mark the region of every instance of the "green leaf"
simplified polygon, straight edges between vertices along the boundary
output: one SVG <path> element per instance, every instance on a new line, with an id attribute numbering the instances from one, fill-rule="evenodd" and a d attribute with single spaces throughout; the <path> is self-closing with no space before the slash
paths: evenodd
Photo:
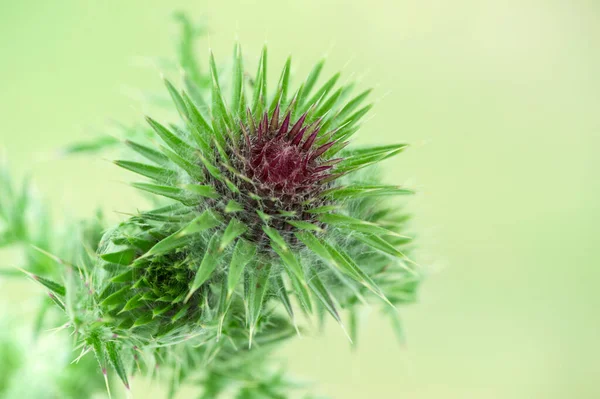
<path id="1" fill-rule="evenodd" d="M 383 311 L 389 316 L 392 328 L 398 340 L 401 345 L 405 345 L 406 341 L 401 319 L 397 309 L 391 308 L 387 308 Z"/>
<path id="2" fill-rule="evenodd" d="M 144 258 L 150 256 L 164 253 L 184 245 L 192 235 L 212 228 L 217 226 L 221 223 L 218 217 L 211 211 L 207 210 L 197 217 L 186 226 L 155 244 L 143 257 Z"/>
<path id="3" fill-rule="evenodd" d="M 175 87 L 165 78 L 163 78 L 166 87 L 181 118 L 185 121 L 189 120 L 188 110 L 183 99 Z"/>
<path id="4" fill-rule="evenodd" d="M 247 226 L 243 223 L 234 218 L 232 218 L 229 223 L 225 231 L 221 240 L 220 249 L 221 251 L 225 249 L 231 242 L 244 233 L 248 230 Z"/>
<path id="5" fill-rule="evenodd" d="M 388 303 L 390 303 L 377 286 L 365 272 L 346 254 L 341 250 L 334 247 L 316 237 L 311 232 L 297 232 L 296 235 L 306 246 L 325 261 L 329 265 L 345 274 L 364 286 Z"/>
<path id="6" fill-rule="evenodd" d="M 346 334 L 348 335 L 346 331 L 342 320 L 338 312 L 334 302 L 330 293 L 316 273 L 312 272 L 309 279 L 309 285 L 311 289 L 315 295 L 323 305 L 328 312 L 340 325 Z M 351 341 L 350 335 L 348 338 Z"/>
<path id="7" fill-rule="evenodd" d="M 21 271 L 33 280 L 39 283 L 54 293 L 61 296 L 66 296 L 66 290 L 64 286 L 48 279 L 44 278 L 21 269 Z"/>
<path id="8" fill-rule="evenodd" d="M 323 101 L 323 97 L 319 103 L 319 107 L 313 112 L 310 119 L 312 120 L 316 120 L 323 117 L 324 118 L 335 106 L 342 95 L 347 89 L 347 85 L 339 88 L 325 101 Z M 322 122 L 321 135 L 326 132 L 325 127 L 325 123 Z"/>
<path id="9" fill-rule="evenodd" d="M 171 182 L 175 179 L 177 175 L 174 171 L 167 169 L 141 163 L 130 161 L 118 160 L 113 163 L 125 169 L 129 170 L 133 172 L 157 181 L 161 183 L 167 183 Z"/>
<path id="10" fill-rule="evenodd" d="M 169 147 L 175 151 L 178 155 L 187 160 L 193 163 L 195 160 L 193 156 L 198 150 L 194 148 L 185 142 L 165 127 L 151 118 L 146 116 L 147 121 L 153 129 Z"/>
<path id="11" fill-rule="evenodd" d="M 340 73 L 337 73 L 329 79 L 313 96 L 306 104 L 301 107 L 299 112 L 302 113 L 306 112 L 311 106 L 318 103 L 321 99 L 325 97 L 329 91 L 333 88 L 339 79 L 341 75 Z"/>
<path id="12" fill-rule="evenodd" d="M 271 278 L 271 283 L 273 286 L 273 290 L 276 294 L 284 306 L 294 326 L 296 326 L 295 317 L 292 305 L 281 273 L 279 273 L 275 276 Z"/>
<path id="13" fill-rule="evenodd" d="M 103 136 L 89 141 L 81 142 L 74 143 L 64 148 L 60 151 L 61 155 L 69 155 L 87 153 L 85 154 L 96 153 L 108 148 L 115 146 L 120 142 L 117 138 L 110 136 Z"/>
<path id="14" fill-rule="evenodd" d="M 209 198 L 216 199 L 220 198 L 220 196 L 216 191 L 214 187 L 210 185 L 188 184 L 183 186 L 186 190 L 203 197 Z"/>
<path id="15" fill-rule="evenodd" d="M 271 115 L 273 113 L 278 104 L 286 104 L 289 85 L 291 64 L 291 56 L 287 58 L 287 59 L 283 69 L 282 70 L 277 89 L 276 93 L 271 103 L 270 110 Z"/>
<path id="16" fill-rule="evenodd" d="M 179 63 L 194 86 L 200 89 L 205 87 L 208 84 L 206 76 L 201 73 L 201 70 L 195 57 L 196 53 L 196 49 L 194 45 L 198 37 L 204 35 L 207 31 L 206 27 L 202 25 L 198 26 L 194 26 L 186 15 L 179 11 L 175 16 L 181 25 L 180 42 L 178 48 L 178 59 Z"/>
<path id="17" fill-rule="evenodd" d="M 278 255 L 283 262 L 284 268 L 292 281 L 295 291 L 305 311 L 310 312 L 312 311 L 312 307 L 308 290 L 308 286 L 304 272 L 300 261 L 292 251 L 286 251 L 273 241 L 271 241 L 271 247 Z"/>
<path id="18" fill-rule="evenodd" d="M 316 208 L 305 210 L 305 212 L 315 214 L 326 213 L 335 211 L 339 210 L 340 207 L 337 205 L 324 205 L 326 206 L 321 206 Z"/>
<path id="19" fill-rule="evenodd" d="M 243 104 L 242 98 L 244 95 L 244 74 L 242 53 L 240 44 L 236 42 L 234 50 L 233 84 L 232 95 L 232 102 L 231 108 L 235 116 L 240 119 L 245 112 L 241 105 Z"/>
<path id="20" fill-rule="evenodd" d="M 162 166 L 166 165 L 170 163 L 169 159 L 165 155 L 160 152 L 148 147 L 138 143 L 130 140 L 126 140 L 125 144 L 142 156 L 151 161 L 157 164 Z"/>
<path id="21" fill-rule="evenodd" d="M 197 164 L 191 162 L 185 159 L 169 149 L 161 145 L 160 148 L 163 153 L 168 157 L 168 159 L 174 163 L 186 172 L 193 179 L 197 181 L 204 181 L 205 177 L 204 173 L 201 167 Z"/>
<path id="22" fill-rule="evenodd" d="M 138 293 L 127 301 L 125 305 L 119 313 L 120 313 L 134 309 L 135 309 L 141 306 L 145 306 L 146 302 L 142 299 L 143 293 Z"/>
<path id="23" fill-rule="evenodd" d="M 131 287 L 126 286 L 113 293 L 104 299 L 100 304 L 103 307 L 107 307 L 125 303 L 127 295 L 131 292 Z"/>
<path id="24" fill-rule="evenodd" d="M 263 226 L 263 230 L 268 236 L 271 240 L 274 243 L 280 247 L 283 251 L 287 252 L 288 250 L 288 245 L 286 242 L 277 230 L 272 228 L 268 226 Z"/>
<path id="25" fill-rule="evenodd" d="M 191 297 L 200 287 L 204 283 L 209 279 L 216 268 L 222 256 L 222 253 L 219 249 L 221 238 L 221 233 L 215 232 L 211 238 L 202 260 L 195 275 L 194 280 L 184 301 L 187 302 Z"/>
<path id="26" fill-rule="evenodd" d="M 242 211 L 244 210 L 243 206 L 234 200 L 229 200 L 224 210 L 227 213 L 232 213 Z"/>
<path id="27" fill-rule="evenodd" d="M 238 283 L 246 265 L 251 262 L 255 255 L 257 250 L 256 245 L 253 244 L 241 238 L 236 244 L 233 253 L 231 261 L 229 266 L 227 290 L 228 298 L 232 295 L 236 286 Z"/>
<path id="28" fill-rule="evenodd" d="M 258 120 L 265 108 L 267 93 L 267 48 L 265 45 L 262 50 L 261 56 L 259 61 L 259 65 L 255 81 L 254 92 L 252 107 L 252 113 L 254 116 L 254 118 Z"/>
<path id="29" fill-rule="evenodd" d="M 153 308 L 152 311 L 152 318 L 156 318 L 156 317 L 161 315 L 173 308 L 173 304 L 169 303 L 167 303 L 161 307 L 159 306 Z"/>
<path id="30" fill-rule="evenodd" d="M 227 106 L 225 104 L 219 82 L 217 69 L 213 53 L 211 52 L 209 58 L 212 87 L 212 110 L 213 119 L 219 121 L 222 126 L 226 127 L 229 131 L 233 130 L 233 122 L 228 112 Z M 223 148 L 225 143 L 221 141 Z"/>
<path id="31" fill-rule="evenodd" d="M 349 333 L 351 341 L 354 345 L 354 348 L 358 342 L 358 337 L 359 317 L 357 309 L 353 307 L 349 309 Z"/>
<path id="32" fill-rule="evenodd" d="M 193 102 L 187 95 L 186 93 L 183 93 L 183 99 L 188 111 L 189 122 L 191 129 L 191 134 L 194 139 L 204 154 L 211 154 L 211 149 L 209 145 L 210 139 L 213 133 L 212 127 L 209 124 Z"/>
<path id="33" fill-rule="evenodd" d="M 298 280 L 302 282 L 306 287 L 306 282 L 304 272 L 302 266 L 300 262 L 293 252 L 284 249 L 274 241 L 271 241 L 271 247 L 279 256 L 284 263 L 284 264 Z"/>
<path id="34" fill-rule="evenodd" d="M 344 215 L 332 213 L 320 214 L 318 220 L 324 223 L 344 229 L 352 231 L 357 231 L 366 233 L 381 234 L 405 238 L 405 236 L 402 236 L 395 232 L 368 221 L 354 218 Z"/>
<path id="35" fill-rule="evenodd" d="M 116 283 L 128 283 L 132 281 L 133 279 L 134 273 L 134 269 L 131 268 L 126 271 L 110 279 L 111 282 Z"/>
<path id="36" fill-rule="evenodd" d="M 105 345 L 108 356 L 111 363 L 117 374 L 127 389 L 129 390 L 130 388 L 126 372 L 121 359 L 121 355 L 119 350 L 116 345 L 113 341 L 108 341 Z"/>
<path id="37" fill-rule="evenodd" d="M 321 227 L 309 222 L 292 220 L 288 220 L 287 223 L 299 229 L 303 230 L 307 230 L 319 232 L 324 231 Z"/>
<path id="38" fill-rule="evenodd" d="M 185 304 L 171 319 L 172 324 L 173 323 L 177 321 L 186 315 L 189 308 L 190 308 L 191 304 L 187 303 L 189 304 Z"/>
<path id="39" fill-rule="evenodd" d="M 135 257 L 136 251 L 132 248 L 125 248 L 114 252 L 102 254 L 100 257 L 107 262 L 112 263 L 123 265 L 130 265 Z"/>
<path id="40" fill-rule="evenodd" d="M 372 234 L 368 234 L 364 235 L 356 235 L 356 238 L 368 245 L 382 252 L 393 256 L 398 258 L 407 259 L 406 255 L 405 255 L 388 242 L 382 238 L 376 235 Z"/>
<path id="41" fill-rule="evenodd" d="M 377 163 L 395 155 L 403 151 L 408 146 L 405 144 L 397 144 L 399 145 L 394 145 L 374 147 L 355 151 L 336 166 L 336 171 L 339 172 L 352 171 Z"/>
<path id="42" fill-rule="evenodd" d="M 141 190 L 149 192 L 156 195 L 162 196 L 173 199 L 182 203 L 186 205 L 191 206 L 198 204 L 200 202 L 196 195 L 190 195 L 190 193 L 183 189 L 170 186 L 158 185 L 146 183 L 130 183 L 133 187 Z"/>
<path id="43" fill-rule="evenodd" d="M 337 200 L 363 198 L 367 197 L 384 196 L 407 195 L 414 194 L 414 191 L 397 186 L 389 185 L 374 185 L 354 184 L 356 185 L 342 186 L 334 188 L 322 193 L 323 196 L 328 196 Z"/>
<path id="44" fill-rule="evenodd" d="M 208 159 L 203 155 L 205 154 L 198 154 L 198 156 L 206 169 L 209 173 L 212 176 L 216 179 L 220 181 L 224 181 L 225 177 L 221 174 L 220 170 Z"/>
<path id="45" fill-rule="evenodd" d="M 303 106 L 307 98 L 319 77 L 325 63 L 325 59 L 321 59 L 313 68 L 310 72 L 306 80 L 303 85 L 301 92 L 299 93 L 297 102 L 298 106 L 296 110 L 301 106 Z"/>
<path id="46" fill-rule="evenodd" d="M 372 89 L 367 89 L 356 96 L 351 100 L 340 110 L 332 121 L 332 122 L 341 121 L 346 121 L 349 116 L 357 109 L 368 96 L 372 91 Z M 323 127 L 324 129 L 330 126 L 328 125 Z"/>
<path id="47" fill-rule="evenodd" d="M 256 327 L 261 315 L 265 294 L 267 290 L 269 282 L 271 269 L 271 264 L 266 263 L 257 265 L 253 273 L 249 273 L 248 300 L 248 314 L 249 336 L 249 348 L 251 348 L 253 337 L 256 332 Z"/>

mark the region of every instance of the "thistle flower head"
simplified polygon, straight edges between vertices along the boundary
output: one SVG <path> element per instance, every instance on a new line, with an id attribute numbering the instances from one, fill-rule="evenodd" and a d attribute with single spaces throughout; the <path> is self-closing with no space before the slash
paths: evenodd
<path id="1" fill-rule="evenodd" d="M 291 59 L 286 60 L 275 91 L 267 91 L 267 49 L 263 48 L 255 79 L 248 79 L 239 44 L 234 51 L 232 77 L 225 83 L 220 79 L 216 63 L 211 53 L 208 76 L 201 75 L 190 62 L 185 78 L 186 90 L 178 90 L 168 81 L 164 81 L 181 120 L 167 125 L 148 117 L 146 121 L 163 143 L 149 144 L 131 139 L 125 143 L 146 161 L 119 160 L 114 163 L 151 180 L 132 184 L 136 188 L 169 200 L 162 207 L 137 214 L 105 233 L 97 249 L 98 261 L 77 269 L 82 284 L 74 284 L 72 274 L 65 287 L 43 280 L 76 329 L 85 347 L 94 352 L 103 370 L 109 362 L 126 385 L 130 367 L 142 352 L 153 358 L 165 357 L 161 349 L 192 341 L 198 350 L 193 365 L 228 361 L 217 355 L 239 350 L 246 343 L 274 344 L 298 329 L 298 310 L 307 315 L 328 313 L 344 328 L 339 309 L 347 309 L 354 317 L 356 304 L 375 298 L 389 307 L 413 301 L 419 277 L 407 254 L 412 240 L 403 233 L 406 216 L 387 197 L 412 193 L 403 187 L 382 184 L 372 166 L 404 150 L 406 144 L 345 148 L 358 129 L 372 105 L 365 103 L 371 90 L 352 95 L 353 83 L 337 86 L 340 77 L 337 73 L 317 87 L 324 61 L 317 63 L 303 82 L 293 92 L 290 77 Z M 280 319 L 279 311 L 287 313 L 287 319 Z M 202 92 L 211 91 L 209 101 Z"/>
<path id="2" fill-rule="evenodd" d="M 267 298 L 279 297 L 295 324 L 293 309 L 289 301 L 285 280 L 289 282 L 303 309 L 312 312 L 312 296 L 341 323 L 333 293 L 341 286 L 353 287 L 355 292 L 365 289 L 386 302 L 391 302 L 369 273 L 369 268 L 359 264 L 360 253 L 376 251 L 381 266 L 394 262 L 411 274 L 405 255 L 397 247 L 411 241 L 397 232 L 400 227 L 378 222 L 395 213 L 376 198 L 383 196 L 409 194 L 409 189 L 379 184 L 374 177 L 366 184 L 355 172 L 398 153 L 405 148 L 403 144 L 344 150 L 351 136 L 358 130 L 361 120 L 372 106 L 363 104 L 369 93 L 369 89 L 350 98 L 353 83 L 336 88 L 340 75 L 336 74 L 315 89 L 324 62 L 319 62 L 294 94 L 290 95 L 290 58 L 284 65 L 277 87 L 271 95 L 267 90 L 267 49 L 263 50 L 253 85 L 246 79 L 240 47 L 236 45 L 229 105 L 225 99 L 214 58 L 210 56 L 211 105 L 208 112 L 198 105 L 206 100 L 176 89 L 169 81 L 165 82 L 182 122 L 168 127 L 151 118 L 147 118 L 149 124 L 166 145 L 155 149 L 129 141 L 131 148 L 155 164 L 117 160 L 118 165 L 151 179 L 154 183 L 133 183 L 136 188 L 176 200 L 172 205 L 134 217 L 110 236 L 101 257 L 109 263 L 102 268 L 119 269 L 115 264 L 124 266 L 123 274 L 113 278 L 112 283 L 133 281 L 139 292 L 110 285 L 102 288 L 111 296 L 123 295 L 118 302 L 154 309 L 151 317 L 136 316 L 132 325 L 139 325 L 140 317 L 161 331 L 173 328 L 174 318 L 189 327 L 189 321 L 206 316 L 195 304 L 210 302 L 217 283 L 222 301 L 230 302 L 239 282 L 246 288 L 240 294 L 246 309 L 246 324 L 252 341 Z M 113 317 L 124 317 L 131 305 L 111 313 Z M 224 318 L 228 304 L 218 310 Z M 348 296 L 340 292 L 337 302 Z M 132 236 L 145 245 L 135 245 Z"/>

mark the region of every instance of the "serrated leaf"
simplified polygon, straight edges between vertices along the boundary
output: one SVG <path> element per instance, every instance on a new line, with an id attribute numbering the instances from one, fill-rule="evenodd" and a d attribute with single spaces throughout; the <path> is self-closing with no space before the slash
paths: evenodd
<path id="1" fill-rule="evenodd" d="M 116 345 L 113 341 L 108 341 L 105 345 L 106 350 L 110 361 L 117 374 L 127 389 L 129 389 L 129 384 L 127 376 L 121 357 L 120 351 Z"/>
<path id="2" fill-rule="evenodd" d="M 253 260 L 257 250 L 256 246 L 248 241 L 241 239 L 236 243 L 230 263 L 229 268 L 227 282 L 227 289 L 228 297 L 231 297 L 241 277 L 245 267 Z"/>
<path id="3" fill-rule="evenodd" d="M 254 272 L 249 274 L 249 282 L 247 298 L 248 298 L 248 314 L 249 336 L 249 348 L 251 348 L 254 335 L 256 332 L 256 327 L 261 315 L 264 299 L 269 283 L 271 268 L 271 264 L 268 263 L 259 265 L 255 268 Z"/>
<path id="4" fill-rule="evenodd" d="M 287 58 L 279 79 L 278 87 L 275 95 L 271 103 L 269 111 L 272 114 L 279 103 L 280 104 L 286 104 L 287 100 L 287 96 L 289 85 L 291 65 L 291 56 Z"/>
<path id="5" fill-rule="evenodd" d="M 141 306 L 145 305 L 145 301 L 142 298 L 143 294 L 142 293 L 138 293 L 128 300 L 125 305 L 121 310 L 119 313 L 120 313 L 134 309 L 135 309 Z"/>
<path id="6" fill-rule="evenodd" d="M 173 151 L 161 145 L 160 147 L 162 152 L 168 157 L 168 159 L 185 171 L 186 173 L 196 181 L 205 181 L 205 176 L 201 167 L 197 164 L 193 163 L 182 157 Z"/>
<path id="7" fill-rule="evenodd" d="M 342 172 L 347 171 L 353 171 L 366 166 L 372 165 L 395 155 L 403 151 L 408 146 L 405 144 L 400 144 L 396 145 L 382 146 L 356 150 L 349 156 L 345 157 L 345 159 L 336 166 L 336 171 Z"/>
<path id="8" fill-rule="evenodd" d="M 339 121 L 346 121 L 349 116 L 357 109 L 368 96 L 372 91 L 372 89 L 367 89 L 356 96 L 347 103 L 344 106 L 330 122 L 333 123 Z M 325 129 L 329 127 L 329 123 L 326 123 L 323 128 Z"/>
<path id="9" fill-rule="evenodd" d="M 337 187 L 322 193 L 323 196 L 328 196 L 336 200 L 345 199 L 352 199 L 369 197 L 380 196 L 409 195 L 414 194 L 414 191 L 397 186 L 389 185 L 366 185 L 357 184 L 353 185 Z"/>
<path id="10" fill-rule="evenodd" d="M 161 307 L 154 307 L 152 310 L 152 318 L 156 318 L 156 317 L 161 315 L 170 310 L 173 306 L 171 303 L 167 303 Z"/>
<path id="11" fill-rule="evenodd" d="M 153 318 L 152 317 L 152 313 L 150 312 L 143 312 L 140 316 L 136 318 L 134 324 L 133 322 L 132 328 L 134 328 L 146 325 L 152 322 Z"/>
<path id="12" fill-rule="evenodd" d="M 335 304 L 330 293 L 316 273 L 312 272 L 309 278 L 309 286 L 315 295 L 319 300 L 325 308 L 330 315 L 338 322 L 345 331 L 345 328 L 341 318 L 338 312 Z"/>
<path id="13" fill-rule="evenodd" d="M 232 218 L 229 223 L 223 234 L 221 241 L 220 248 L 221 251 L 227 247 L 231 242 L 244 233 L 248 230 L 247 226 L 243 223 L 234 218 Z"/>
<path id="14" fill-rule="evenodd" d="M 206 157 L 202 154 L 198 154 L 198 156 L 206 169 L 209 173 L 212 176 L 216 179 L 220 181 L 224 181 L 225 179 L 222 175 L 219 169 Z"/>
<path id="15" fill-rule="evenodd" d="M 126 286 L 106 297 L 100 304 L 100 306 L 105 307 L 117 305 L 126 302 L 125 298 L 127 297 L 131 290 L 131 287 Z"/>
<path id="16" fill-rule="evenodd" d="M 324 230 L 321 227 L 309 222 L 293 220 L 288 220 L 287 223 L 299 229 L 320 232 Z"/>
<path id="17" fill-rule="evenodd" d="M 303 106 L 307 98 L 319 77 L 325 63 L 325 59 L 321 59 L 312 69 L 309 74 L 307 78 L 303 84 L 302 89 L 298 96 L 297 102 L 299 106 Z M 299 108 L 297 106 L 296 110 Z"/>
<path id="18" fill-rule="evenodd" d="M 149 192 L 156 195 L 162 196 L 173 199 L 182 203 L 186 205 L 193 206 L 199 202 L 197 196 L 192 195 L 184 189 L 179 188 L 170 186 L 158 185 L 146 183 L 130 183 L 133 187 L 141 190 Z"/>
<path id="19" fill-rule="evenodd" d="M 222 253 L 219 248 L 221 237 L 221 233 L 217 232 L 214 233 L 209 242 L 202 260 L 195 274 L 195 276 L 185 300 L 186 303 L 191 297 L 200 287 L 204 283 L 209 279 L 216 268 L 222 256 Z"/>
<path id="20" fill-rule="evenodd" d="M 163 79 L 166 86 L 180 116 L 184 121 L 189 120 L 188 110 L 185 104 L 183 99 L 175 87 L 165 78 Z"/>
<path id="21" fill-rule="evenodd" d="M 134 258 L 136 253 L 135 249 L 129 248 L 126 248 L 113 252 L 100 255 L 101 259 L 107 262 L 112 263 L 123 265 L 130 265 Z"/>
<path id="22" fill-rule="evenodd" d="M 376 235 L 372 234 L 366 234 L 364 235 L 356 235 L 356 238 L 368 245 L 382 252 L 393 256 L 399 258 L 404 259 L 408 259 L 406 255 L 397 249 L 391 244 L 382 238 Z"/>
<path id="23" fill-rule="evenodd" d="M 243 206 L 234 200 L 229 200 L 224 210 L 227 213 L 232 213 L 242 211 L 244 210 Z"/>
<path id="24" fill-rule="evenodd" d="M 242 98 L 244 95 L 244 73 L 242 53 L 240 44 L 236 42 L 234 50 L 233 84 L 232 93 L 232 101 L 231 108 L 234 113 L 238 119 L 241 118 L 241 115 L 245 114 L 245 110 L 241 106 L 243 102 Z"/>
<path id="25" fill-rule="evenodd" d="M 103 136 L 87 141 L 74 143 L 64 148 L 60 151 L 61 155 L 86 154 L 96 153 L 116 145 L 119 144 L 119 140 L 117 138 L 110 136 Z"/>
<path id="26" fill-rule="evenodd" d="M 157 164 L 162 166 L 166 165 L 170 163 L 169 159 L 162 153 L 151 148 L 130 140 L 126 140 L 125 143 L 126 145 L 147 159 Z"/>
<path id="27" fill-rule="evenodd" d="M 346 254 L 341 249 L 337 249 L 316 237 L 311 232 L 297 232 L 296 235 L 308 248 L 320 257 L 329 265 L 337 269 L 353 279 L 367 288 L 382 299 L 389 304 L 389 302 L 385 296 L 368 275 Z"/>
<path id="28" fill-rule="evenodd" d="M 305 210 L 305 212 L 315 214 L 326 213 L 335 211 L 339 210 L 339 206 L 337 205 L 324 205 L 326 206 L 321 206 L 316 208 Z"/>
<path id="29" fill-rule="evenodd" d="M 325 118 L 329 112 L 333 109 L 344 92 L 348 90 L 347 85 L 339 88 L 332 94 L 331 94 L 327 100 L 321 99 L 319 105 L 316 109 L 312 114 L 310 118 L 311 121 L 316 120 L 320 118 Z M 327 130 L 323 129 L 327 126 L 322 122 L 321 135 Z"/>
<path id="30" fill-rule="evenodd" d="M 344 229 L 352 231 L 357 231 L 367 233 L 388 235 L 405 238 L 394 231 L 389 230 L 374 223 L 344 215 L 332 213 L 320 214 L 318 220 L 324 223 Z"/>
<path id="31" fill-rule="evenodd" d="M 179 320 L 184 317 L 187 313 L 188 309 L 190 308 L 191 304 L 186 304 L 171 318 L 171 322 L 173 323 Z"/>
<path id="32" fill-rule="evenodd" d="M 50 292 L 48 294 L 50 298 L 61 310 L 66 312 L 66 308 L 64 303 L 54 294 Z"/>
<path id="33" fill-rule="evenodd" d="M 159 254 L 164 253 L 184 245 L 191 236 L 202 231 L 210 229 L 217 226 L 221 223 L 215 214 L 211 211 L 207 210 L 193 220 L 186 226 L 155 244 L 143 257 L 146 257 Z"/>
<path id="34" fill-rule="evenodd" d="M 210 70 L 212 85 L 212 110 L 213 119 L 219 121 L 221 125 L 225 127 L 230 131 L 233 129 L 233 122 L 224 101 L 218 77 L 218 73 L 213 53 L 211 52 L 209 58 Z M 222 141 L 223 148 L 225 143 Z"/>
<path id="35" fill-rule="evenodd" d="M 291 320 L 295 327 L 296 326 L 295 317 L 292 304 L 288 295 L 282 275 L 280 273 L 271 278 L 271 284 L 273 285 L 273 289 L 283 305 Z"/>
<path id="36" fill-rule="evenodd" d="M 283 262 L 283 266 L 291 280 L 294 287 L 294 290 L 305 311 L 309 313 L 313 310 L 308 291 L 308 286 L 304 272 L 300 261 L 292 251 L 284 251 L 280 246 L 273 242 L 271 242 L 271 247 L 278 255 Z"/>
<path id="37" fill-rule="evenodd" d="M 287 252 L 289 248 L 287 243 L 277 230 L 272 228 L 268 226 L 263 226 L 263 230 L 271 240 L 271 242 L 272 242 L 279 246 L 283 251 Z"/>
<path id="38" fill-rule="evenodd" d="M 252 113 L 255 119 L 259 119 L 266 106 L 267 88 L 267 48 L 268 47 L 264 46 L 261 53 L 259 64 L 256 77 L 254 83 L 254 93 L 252 107 Z"/>
<path id="39" fill-rule="evenodd" d="M 132 281 L 133 280 L 134 270 L 130 268 L 126 271 L 110 279 L 111 282 L 116 283 L 127 283 Z"/>
<path id="40" fill-rule="evenodd" d="M 308 102 L 301 107 L 299 112 L 302 113 L 306 112 L 310 107 L 319 102 L 322 98 L 326 96 L 329 91 L 333 88 L 339 79 L 341 75 L 340 73 L 336 73 L 312 96 Z"/>
<path id="41" fill-rule="evenodd" d="M 168 129 L 156 121 L 149 117 L 145 117 L 147 121 L 153 129 L 170 148 L 175 151 L 178 155 L 187 160 L 193 163 L 196 160 L 191 156 L 197 152 L 197 150 L 178 137 Z"/>
<path id="42" fill-rule="evenodd" d="M 183 186 L 186 190 L 203 197 L 209 198 L 216 199 L 220 198 L 220 196 L 216 191 L 214 187 L 210 185 L 188 184 Z"/>
<path id="43" fill-rule="evenodd" d="M 24 270 L 20 270 L 33 280 L 39 283 L 54 293 L 61 296 L 65 296 L 66 290 L 64 286 L 51 280 L 47 279 L 31 273 Z"/>
<path id="44" fill-rule="evenodd" d="M 212 128 L 193 102 L 187 95 L 186 93 L 183 93 L 183 99 L 188 111 L 189 123 L 192 136 L 204 154 L 211 154 L 211 149 L 209 145 L 210 139 L 213 133 Z"/>

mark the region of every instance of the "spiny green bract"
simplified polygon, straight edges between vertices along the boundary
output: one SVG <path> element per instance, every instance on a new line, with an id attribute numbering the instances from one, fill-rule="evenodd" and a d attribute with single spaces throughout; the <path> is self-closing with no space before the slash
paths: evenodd
<path id="1" fill-rule="evenodd" d="M 353 83 L 337 87 L 338 73 L 317 87 L 324 61 L 319 62 L 294 92 L 290 83 L 290 58 L 286 62 L 274 91 L 267 91 L 267 49 L 263 49 L 255 79 L 248 79 L 239 45 L 234 50 L 232 78 L 225 91 L 214 58 L 210 55 L 210 107 L 202 96 L 202 83 L 186 81 L 189 91 L 179 91 L 167 80 L 166 85 L 181 120 L 169 126 L 147 117 L 149 125 L 164 143 L 154 147 L 129 139 L 126 144 L 147 161 L 118 160 L 116 164 L 151 180 L 132 184 L 139 189 L 172 200 L 164 206 L 134 216 L 106 233 L 97 250 L 98 259 L 92 268 L 71 267 L 64 286 L 35 277 L 48 288 L 69 317 L 84 350 L 94 352 L 103 371 L 110 364 L 128 387 L 128 376 L 136 369 L 151 369 L 150 364 L 161 361 L 177 367 L 178 361 L 169 362 L 177 346 L 194 347 L 184 353 L 209 370 L 251 351 L 251 346 L 267 346 L 300 331 L 297 314 L 329 314 L 343 327 L 341 309 L 348 309 L 351 319 L 348 336 L 356 337 L 356 305 L 377 297 L 395 319 L 395 305 L 413 301 L 419 278 L 406 253 L 412 240 L 403 233 L 406 217 L 387 197 L 412 193 L 407 188 L 381 184 L 373 165 L 400 152 L 407 146 L 403 144 L 345 149 L 372 105 L 365 103 L 370 90 L 352 96 Z M 187 376 L 174 374 L 171 385 L 175 386 Z M 281 318 L 281 309 L 289 316 Z"/>

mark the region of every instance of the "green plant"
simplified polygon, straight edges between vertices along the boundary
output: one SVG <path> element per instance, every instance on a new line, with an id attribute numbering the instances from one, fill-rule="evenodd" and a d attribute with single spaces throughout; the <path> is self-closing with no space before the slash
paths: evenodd
<path id="1" fill-rule="evenodd" d="M 132 186 L 156 196 L 157 208 L 134 215 L 100 235 L 88 230 L 75 258 L 49 256 L 61 269 L 28 269 L 27 274 L 47 289 L 75 336 L 77 349 L 95 356 L 105 376 L 111 367 L 128 388 L 130 376 L 139 371 L 152 374 L 157 364 L 169 371 L 170 397 L 181 384 L 192 381 L 203 387 L 205 399 L 227 392 L 239 398 L 287 397 L 288 381 L 272 368 L 268 356 L 278 344 L 303 331 L 302 319 L 328 314 L 340 324 L 351 340 L 356 340 L 356 313 L 363 304 L 377 302 L 397 325 L 396 306 L 413 301 L 420 276 L 409 256 L 412 240 L 405 232 L 407 216 L 392 198 L 413 193 L 405 188 L 381 183 L 375 164 L 405 150 L 405 144 L 364 147 L 347 146 L 373 105 L 366 103 L 370 90 L 353 95 L 354 83 L 337 86 L 339 73 L 317 86 L 325 61 L 318 62 L 304 81 L 294 89 L 291 82 L 291 58 L 286 61 L 275 89 L 268 91 L 267 48 L 263 49 L 254 78 L 249 78 L 239 44 L 235 46 L 230 80 L 223 79 L 211 53 L 207 74 L 201 71 L 191 48 L 199 31 L 180 15 L 185 30 L 179 52 L 186 90 L 178 90 L 168 80 L 164 80 L 180 121 L 167 125 L 147 117 L 147 123 L 163 144 L 150 143 L 144 128 L 133 129 L 125 143 L 140 159 L 114 161 L 118 165 L 148 179 Z M 70 152 L 96 150 L 115 142 L 102 139 L 94 143 L 72 146 Z M 350 314 L 349 328 L 343 324 L 342 310 Z M 25 237 L 18 222 L 14 237 Z"/>

